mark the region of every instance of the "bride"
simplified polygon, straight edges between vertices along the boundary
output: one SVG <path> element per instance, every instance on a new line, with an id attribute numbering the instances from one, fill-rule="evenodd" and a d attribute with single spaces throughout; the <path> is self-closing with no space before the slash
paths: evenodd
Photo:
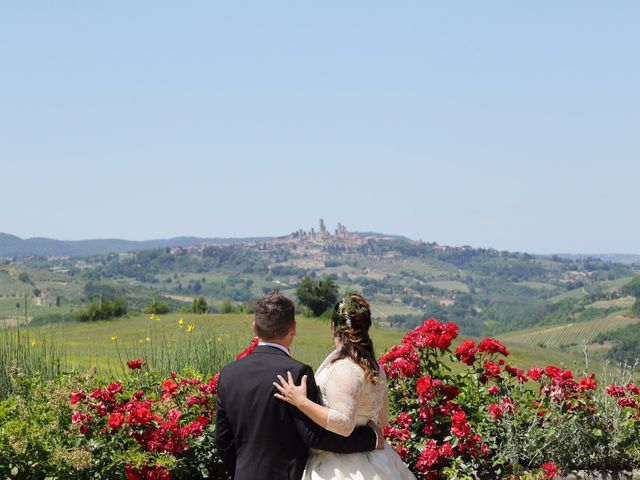
<path id="1" fill-rule="evenodd" d="M 386 376 L 375 359 L 372 342 L 369 336 L 371 321 L 370 306 L 364 298 L 356 294 L 348 294 L 335 306 L 332 321 L 332 330 L 335 349 L 322 363 L 316 373 L 316 381 L 321 393 L 321 405 L 306 398 L 306 376 L 302 378 L 300 385 L 296 386 L 290 373 L 287 380 L 280 376 L 274 385 L 279 392 L 274 396 L 295 406 L 317 424 L 330 431 L 347 437 L 356 426 L 364 425 L 371 420 L 383 431 L 388 422 L 388 404 Z M 384 449 L 361 453 L 341 454 L 311 449 L 302 480 L 414 480 L 414 476 L 391 447 L 385 442 Z"/>

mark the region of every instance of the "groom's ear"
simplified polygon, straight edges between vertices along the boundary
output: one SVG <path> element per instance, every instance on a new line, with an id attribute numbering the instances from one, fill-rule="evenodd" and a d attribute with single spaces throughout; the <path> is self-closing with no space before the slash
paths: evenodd
<path id="1" fill-rule="evenodd" d="M 290 333 L 291 331 L 292 336 L 295 336 L 297 332 L 297 322 L 294 321 L 294 322 L 291 328 Z"/>
<path id="2" fill-rule="evenodd" d="M 254 335 L 254 336 L 258 336 L 257 331 L 256 324 L 254 320 L 252 323 L 252 328 Z"/>

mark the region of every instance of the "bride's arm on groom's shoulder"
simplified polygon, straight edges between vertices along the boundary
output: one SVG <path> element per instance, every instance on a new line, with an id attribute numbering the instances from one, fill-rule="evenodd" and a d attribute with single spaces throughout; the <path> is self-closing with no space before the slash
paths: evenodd
<path id="1" fill-rule="evenodd" d="M 340 435 L 347 437 L 354 431 L 357 417 L 357 409 L 364 380 L 364 372 L 360 367 L 350 362 L 345 362 L 332 370 L 326 386 L 327 407 L 314 402 L 315 395 L 308 395 L 307 388 L 307 381 L 308 375 L 303 376 L 299 385 L 296 385 L 290 372 L 286 381 L 282 376 L 278 376 L 279 383 L 274 381 L 274 386 L 280 391 L 274 396 L 295 406 L 317 424 L 323 428 Z"/>
<path id="2" fill-rule="evenodd" d="M 346 437 L 336 434 L 325 429 L 314 421 L 296 406 L 291 412 L 298 432 L 306 445 L 311 448 L 339 453 L 354 453 L 374 450 L 378 445 L 378 431 L 368 426 L 356 427 L 350 435 Z M 300 389 L 302 385 L 295 386 L 295 382 L 302 383 L 302 378 L 306 376 L 306 391 L 305 398 L 325 410 L 329 410 L 310 400 L 318 398 L 318 390 L 313 372 L 310 367 L 306 366 L 301 370 L 292 374 L 293 383 L 283 380 L 284 384 Z M 288 395 L 293 395 L 291 390 L 288 386 L 286 389 L 278 388 L 281 393 L 275 396 L 293 405 L 285 396 L 288 389 Z M 298 398 L 299 403 L 304 400 Z M 278 387 L 275 381 L 274 386 Z"/>
<path id="3" fill-rule="evenodd" d="M 300 384 L 296 386 L 291 372 L 287 372 L 287 380 L 278 374 L 278 382 L 274 382 L 274 385 L 279 392 L 275 394 L 276 398 L 287 402 L 296 407 L 315 423 L 324 429 L 327 429 L 329 413 L 329 409 L 313 401 L 310 397 L 317 398 L 317 393 L 310 391 L 308 393 L 308 383 L 310 376 L 307 372 L 300 380 Z M 312 376 L 310 377 L 313 382 L 312 390 L 318 391 Z"/>

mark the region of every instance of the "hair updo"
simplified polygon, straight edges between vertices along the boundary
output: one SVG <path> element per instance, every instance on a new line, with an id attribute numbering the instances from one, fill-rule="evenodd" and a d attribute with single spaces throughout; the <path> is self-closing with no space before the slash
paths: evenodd
<path id="1" fill-rule="evenodd" d="M 355 294 L 348 294 L 336 304 L 332 316 L 332 323 L 335 333 L 341 344 L 336 357 L 333 361 L 348 358 L 358 365 L 364 370 L 366 379 L 374 383 L 378 380 L 379 366 L 375 358 L 373 343 L 369 335 L 369 329 L 372 323 L 369 303 L 361 295 Z"/>

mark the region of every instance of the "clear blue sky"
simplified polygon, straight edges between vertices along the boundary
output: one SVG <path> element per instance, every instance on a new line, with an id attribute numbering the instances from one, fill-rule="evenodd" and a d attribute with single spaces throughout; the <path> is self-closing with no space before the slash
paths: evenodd
<path id="1" fill-rule="evenodd" d="M 315 225 L 321 216 L 332 229 L 338 220 L 352 229 L 393 233 L 449 245 L 465 244 L 531 252 L 640 252 L 639 192 L 640 180 L 640 3 L 635 1 L 472 1 L 450 2 L 157 2 L 5 2 L 0 8 L 0 230 L 23 237 L 42 236 L 64 239 L 107 237 L 142 239 L 187 235 L 210 236 L 278 235 Z"/>

